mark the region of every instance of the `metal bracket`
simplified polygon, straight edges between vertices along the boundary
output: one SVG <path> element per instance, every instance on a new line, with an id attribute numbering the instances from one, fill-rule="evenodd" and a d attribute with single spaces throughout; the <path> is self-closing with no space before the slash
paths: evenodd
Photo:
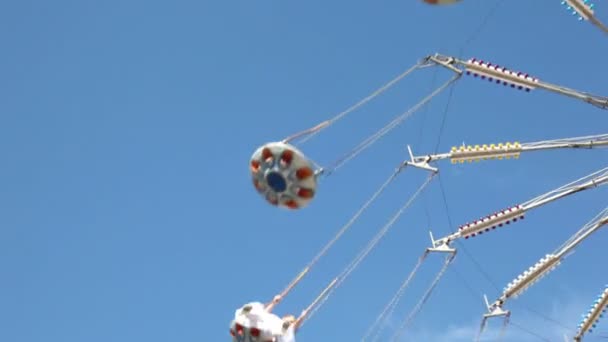
<path id="1" fill-rule="evenodd" d="M 426 249 L 427 253 L 429 252 L 446 253 L 456 254 L 457 250 L 449 245 L 449 240 L 445 239 L 437 240 L 435 240 L 433 235 L 431 231 L 429 231 L 430 236 L 432 244 L 432 247 Z"/>
<path id="2" fill-rule="evenodd" d="M 407 147 L 410 158 L 410 161 L 406 161 L 402 164 L 405 166 L 411 166 L 429 171 L 434 173 L 438 173 L 439 172 L 438 168 L 433 167 L 428 164 L 428 161 L 430 161 L 430 157 L 423 160 L 418 159 L 418 160 L 415 158 L 412 152 L 410 145 L 407 146 Z"/>

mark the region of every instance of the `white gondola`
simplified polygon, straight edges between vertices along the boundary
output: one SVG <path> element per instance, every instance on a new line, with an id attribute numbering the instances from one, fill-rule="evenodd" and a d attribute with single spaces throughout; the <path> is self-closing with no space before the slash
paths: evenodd
<path id="1" fill-rule="evenodd" d="M 296 209 L 306 207 L 316 194 L 318 172 L 314 168 L 314 164 L 299 150 L 290 144 L 282 142 L 272 142 L 259 147 L 253 154 L 250 161 L 252 179 L 255 188 L 267 201 L 273 205 L 290 209 Z"/>

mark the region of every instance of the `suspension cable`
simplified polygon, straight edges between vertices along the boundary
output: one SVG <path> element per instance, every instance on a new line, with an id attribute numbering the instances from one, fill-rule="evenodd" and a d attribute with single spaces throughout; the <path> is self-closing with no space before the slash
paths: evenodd
<path id="1" fill-rule="evenodd" d="M 422 107 L 441 92 L 460 78 L 462 74 L 456 74 L 456 75 L 439 87 L 426 97 L 408 110 L 397 117 L 392 121 L 381 129 L 364 140 L 357 146 L 335 162 L 328 168 L 323 171 L 327 176 L 361 153 L 363 151 L 389 132 L 396 127 L 411 115 Z"/>
<path id="2" fill-rule="evenodd" d="M 401 285 L 400 287 L 393 297 L 385 307 L 372 325 L 368 329 L 368 330 L 362 339 L 364 342 L 373 331 L 382 322 L 386 321 L 388 317 L 392 315 L 397 305 L 403 296 L 409 284 L 420 267 L 423 263 L 428 253 L 425 252 L 419 259 L 416 265 L 409 275 Z M 378 338 L 382 330 L 382 327 L 379 327 L 379 329 L 373 337 L 372 341 L 376 341 Z"/>
<path id="3" fill-rule="evenodd" d="M 282 300 L 303 278 L 310 270 L 314 266 L 318 263 L 318 262 L 330 249 L 352 226 L 357 220 L 386 189 L 394 180 L 403 169 L 404 165 L 400 165 L 381 186 L 351 218 L 323 248 L 319 252 L 307 265 L 285 288 L 280 294 L 280 298 L 277 300 Z"/>
<path id="4" fill-rule="evenodd" d="M 348 277 L 370 253 L 405 211 L 414 201 L 432 180 L 435 174 L 431 174 L 426 180 L 397 212 L 381 230 L 372 238 L 368 244 L 349 264 L 339 275 L 335 284 L 332 289 L 328 292 L 323 301 L 318 304 L 309 315 L 308 320 L 320 309 L 330 296 Z"/>
<path id="5" fill-rule="evenodd" d="M 419 313 L 423 306 L 427 301 L 435 288 L 451 263 L 455 259 L 455 254 L 451 254 L 446 257 L 444 264 L 441 270 L 440 270 L 431 284 L 420 300 L 412 310 L 406 319 L 401 325 L 393 336 L 392 340 L 396 342 L 409 325 L 415 316 L 415 315 Z"/>
<path id="6" fill-rule="evenodd" d="M 307 141 L 319 133 L 326 128 L 348 115 L 387 90 L 424 64 L 424 62 L 420 61 L 390 81 L 374 91 L 369 95 L 347 109 L 339 113 L 332 118 L 321 123 L 312 128 L 306 130 L 287 137 L 284 141 L 286 143 L 298 138 L 305 136 L 298 142 L 301 144 Z"/>

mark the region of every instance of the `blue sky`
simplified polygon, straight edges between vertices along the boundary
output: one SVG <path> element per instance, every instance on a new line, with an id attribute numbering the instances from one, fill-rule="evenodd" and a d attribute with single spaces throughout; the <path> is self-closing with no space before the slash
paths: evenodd
<path id="1" fill-rule="evenodd" d="M 257 146 L 307 128 L 343 110 L 426 55 L 436 52 L 480 58 L 526 72 L 546 81 L 606 95 L 606 37 L 597 29 L 570 16 L 557 1 L 505 0 L 481 30 L 477 31 L 495 1 L 467 0 L 455 6 L 435 9 L 416 1 L 281 2 L 275 1 L 8 1 L 0 5 L 0 157 L 0 232 L 0 340 L 13 342 L 180 341 L 228 341 L 228 325 L 236 308 L 249 300 L 267 301 L 288 283 L 404 159 L 408 143 L 419 154 L 448 150 L 452 145 L 518 141 L 532 141 L 604 133 L 608 123 L 607 113 L 584 103 L 539 90 L 525 94 L 464 77 L 457 83 L 446 113 L 447 91 L 357 158 L 321 182 L 317 198 L 308 208 L 293 213 L 268 206 L 252 189 L 247 161 Z M 515 161 L 498 161 L 458 166 L 439 163 L 448 210 L 437 178 L 367 258 L 302 329 L 298 341 L 359 341 L 429 243 L 429 228 L 440 237 L 464 222 L 527 200 L 606 166 L 607 150 L 532 152 Z M 484 310 L 482 294 L 495 298 L 506 283 L 559 245 L 606 206 L 606 187 L 580 193 L 532 211 L 522 223 L 466 242 L 455 262 L 407 332 L 406 340 L 470 341 Z M 607 232 L 599 231 L 544 280 L 509 305 L 514 323 L 554 341 L 578 324 L 579 317 L 608 281 L 602 269 Z M 451 76 L 446 70 L 426 69 L 409 77 L 378 99 L 322 133 L 302 147 L 310 157 L 324 165 L 332 162 Z M 277 309 L 278 314 L 298 313 L 337 275 L 423 181 L 425 172 L 407 169 Z M 390 322 L 399 324 L 421 295 L 442 262 L 432 255 L 412 284 Z M 511 325 L 506 341 L 536 341 L 535 337 Z M 599 3 L 597 16 L 608 20 L 608 10 Z M 608 332 L 605 321 L 598 332 Z"/>

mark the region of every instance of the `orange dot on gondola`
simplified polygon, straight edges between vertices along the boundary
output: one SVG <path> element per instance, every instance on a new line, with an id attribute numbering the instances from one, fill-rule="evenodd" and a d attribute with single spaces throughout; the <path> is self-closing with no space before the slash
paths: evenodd
<path id="1" fill-rule="evenodd" d="M 262 160 L 267 161 L 271 160 L 273 157 L 273 155 L 269 148 L 264 148 L 262 152 Z"/>
<path id="2" fill-rule="evenodd" d="M 251 172 L 255 173 L 259 171 L 260 166 L 260 162 L 257 160 L 252 160 L 251 163 Z"/>
<path id="3" fill-rule="evenodd" d="M 313 174 L 313 170 L 307 167 L 302 167 L 296 171 L 296 177 L 300 180 L 302 180 L 311 177 Z"/>
<path id="4" fill-rule="evenodd" d="M 302 198 L 309 199 L 313 197 L 314 195 L 314 193 L 312 189 L 303 188 L 299 188 L 297 192 L 297 195 Z"/>
<path id="5" fill-rule="evenodd" d="M 289 166 L 293 159 L 293 152 L 290 150 L 284 150 L 281 156 L 281 161 L 284 167 L 285 166 Z"/>
<path id="6" fill-rule="evenodd" d="M 261 332 L 260 331 L 258 328 L 251 328 L 250 330 L 250 334 L 254 337 L 259 337 Z"/>
<path id="7" fill-rule="evenodd" d="M 295 200 L 291 199 L 287 201 L 286 200 L 285 204 L 288 208 L 293 209 L 297 209 L 299 206 L 297 202 Z"/>

